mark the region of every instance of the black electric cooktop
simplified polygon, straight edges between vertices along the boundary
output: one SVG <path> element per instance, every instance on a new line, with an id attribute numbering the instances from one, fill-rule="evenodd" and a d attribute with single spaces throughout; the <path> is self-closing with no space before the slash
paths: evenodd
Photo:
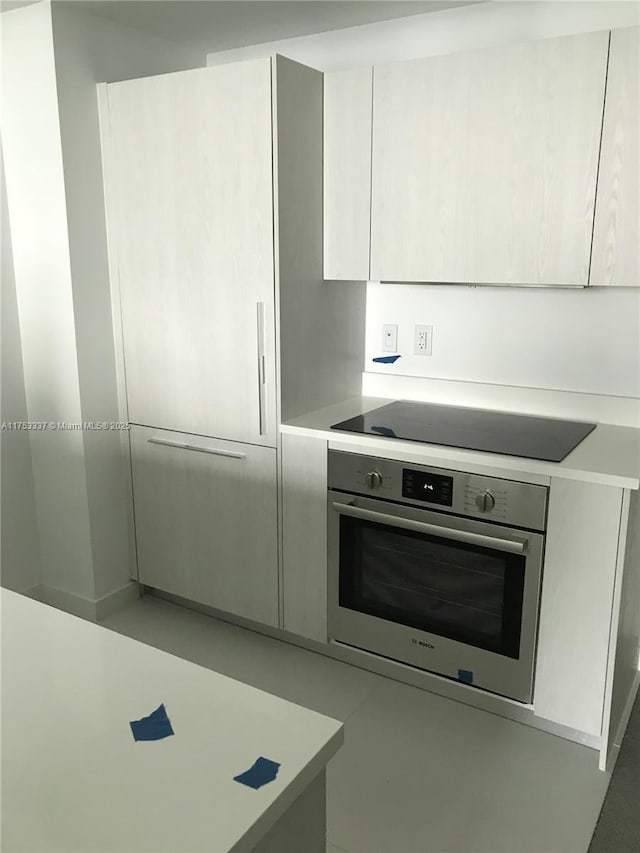
<path id="1" fill-rule="evenodd" d="M 522 415 L 486 410 L 404 401 L 397 401 L 332 426 L 334 430 L 374 435 L 522 457 L 545 461 L 560 462 L 595 428 L 596 424 Z"/>

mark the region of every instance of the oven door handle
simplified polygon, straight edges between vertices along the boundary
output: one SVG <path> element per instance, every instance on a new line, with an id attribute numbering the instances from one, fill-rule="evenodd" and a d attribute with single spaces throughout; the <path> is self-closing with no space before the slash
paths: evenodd
<path id="1" fill-rule="evenodd" d="M 524 553 L 527 544 L 525 540 L 508 540 L 428 523 L 421 522 L 360 508 L 350 503 L 333 502 L 332 507 L 338 513 L 359 519 L 372 521 L 416 532 L 430 534 L 453 540 L 482 546 L 502 551 L 518 554 Z"/>

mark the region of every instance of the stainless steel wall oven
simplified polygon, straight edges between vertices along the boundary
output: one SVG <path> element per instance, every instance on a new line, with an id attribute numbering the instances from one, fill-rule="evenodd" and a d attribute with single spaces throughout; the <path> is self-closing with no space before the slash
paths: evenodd
<path id="1" fill-rule="evenodd" d="M 330 450 L 328 471 L 329 639 L 449 677 L 526 703 L 531 702 L 548 492 L 547 487 Z"/>

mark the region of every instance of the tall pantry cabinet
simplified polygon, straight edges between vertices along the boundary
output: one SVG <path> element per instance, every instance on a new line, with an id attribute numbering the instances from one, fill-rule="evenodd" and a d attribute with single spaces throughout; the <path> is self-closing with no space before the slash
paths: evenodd
<path id="1" fill-rule="evenodd" d="M 146 585 L 271 626 L 279 625 L 277 448 L 279 418 L 326 404 L 323 377 L 335 374 L 335 354 L 321 335 L 299 335 L 306 316 L 349 310 L 334 303 L 354 296 L 322 292 L 321 256 L 322 116 L 322 74 L 279 56 L 109 84 L 100 92 L 104 173 L 116 335 L 120 340 L 127 415 L 129 423 L 138 580 Z M 313 366 L 319 374 L 314 397 L 308 378 L 286 381 L 291 361 L 300 373 Z"/>
<path id="2" fill-rule="evenodd" d="M 108 85 L 111 193 L 118 264 L 130 422 L 275 447 L 275 407 L 274 278 L 270 59 L 126 81 Z"/>

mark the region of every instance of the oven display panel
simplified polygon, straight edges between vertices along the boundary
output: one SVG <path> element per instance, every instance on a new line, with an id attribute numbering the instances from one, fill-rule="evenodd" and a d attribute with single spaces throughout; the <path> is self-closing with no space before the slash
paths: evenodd
<path id="1" fill-rule="evenodd" d="M 402 496 L 408 498 L 446 506 L 452 506 L 453 494 L 453 478 L 409 469 L 403 469 L 402 482 Z"/>

